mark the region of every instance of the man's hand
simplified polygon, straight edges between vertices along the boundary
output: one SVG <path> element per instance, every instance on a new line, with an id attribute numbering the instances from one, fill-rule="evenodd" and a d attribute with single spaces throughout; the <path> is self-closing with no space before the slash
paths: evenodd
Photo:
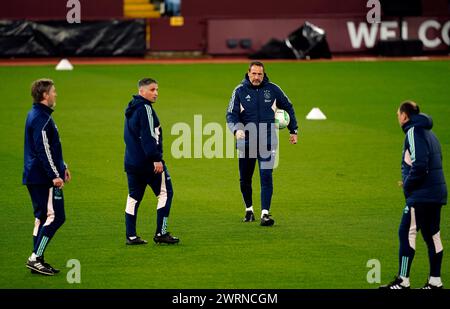
<path id="1" fill-rule="evenodd" d="M 66 168 L 65 172 L 64 181 L 65 182 L 67 183 L 71 181 L 71 175 L 70 171 Z"/>
<path id="2" fill-rule="evenodd" d="M 53 186 L 61 189 L 62 187 L 63 189 L 64 183 L 64 182 L 62 178 L 58 177 L 56 178 L 54 178 L 53 181 Z"/>
<path id="3" fill-rule="evenodd" d="M 237 130 L 235 134 L 236 138 L 236 139 L 240 140 L 238 139 L 244 139 L 245 137 L 245 132 L 242 130 Z"/>
<path id="4" fill-rule="evenodd" d="M 158 173 L 162 173 L 163 171 L 163 164 L 160 160 L 160 162 L 154 162 L 154 172 L 158 174 Z"/>
<path id="5" fill-rule="evenodd" d="M 298 139 L 297 136 L 297 134 L 290 134 L 289 141 L 291 144 L 296 144 Z"/>

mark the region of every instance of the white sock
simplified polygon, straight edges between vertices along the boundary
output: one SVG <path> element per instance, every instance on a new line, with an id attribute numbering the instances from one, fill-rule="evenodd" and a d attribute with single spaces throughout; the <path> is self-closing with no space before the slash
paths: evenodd
<path id="1" fill-rule="evenodd" d="M 36 261 L 36 259 L 38 256 L 33 252 L 29 259 L 31 261 Z"/>
<path id="2" fill-rule="evenodd" d="M 438 287 L 442 286 L 442 282 L 440 277 L 431 277 L 430 275 L 428 282 L 430 284 Z"/>
<path id="3" fill-rule="evenodd" d="M 136 236 L 127 237 L 131 240 L 133 240 L 137 238 L 137 236 Z"/>
<path id="4" fill-rule="evenodd" d="M 264 215 L 268 215 L 269 213 L 269 211 L 265 209 L 263 209 L 261 213 L 261 219 Z"/>
<path id="5" fill-rule="evenodd" d="M 253 207 L 254 206 L 249 206 L 251 207 L 247 207 L 246 210 L 246 211 L 250 211 L 254 212 Z"/>
<path id="6" fill-rule="evenodd" d="M 401 276 L 399 277 L 403 280 L 402 281 L 401 285 L 405 287 L 409 287 L 410 285 L 409 277 L 405 277 Z"/>

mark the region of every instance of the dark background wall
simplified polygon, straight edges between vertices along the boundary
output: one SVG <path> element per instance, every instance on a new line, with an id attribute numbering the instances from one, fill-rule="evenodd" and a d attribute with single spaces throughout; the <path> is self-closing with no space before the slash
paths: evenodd
<path id="1" fill-rule="evenodd" d="M 348 37 L 346 21 L 351 20 L 364 23 L 368 9 L 366 5 L 368 0 L 182 0 L 182 14 L 184 18 L 184 25 L 179 27 L 172 27 L 167 17 L 152 19 L 147 20 L 150 26 L 150 51 L 196 51 L 211 52 L 223 48 L 227 38 L 251 38 L 256 48 L 272 37 L 283 38 L 292 27 L 287 28 L 287 24 L 295 20 L 324 20 L 323 27 L 330 34 L 329 39 L 334 50 L 346 50 L 340 46 L 344 37 Z M 68 9 L 66 5 L 68 0 L 0 0 L 0 19 L 25 19 L 42 21 L 53 20 L 65 20 Z M 123 18 L 123 0 L 80 0 L 81 6 L 81 20 L 105 20 L 119 18 Z M 422 15 L 428 19 L 440 18 L 441 25 L 437 32 L 448 28 L 444 25 L 450 15 L 450 0 L 422 0 Z M 264 31 L 254 26 L 258 23 L 266 27 Z M 409 36 L 417 35 L 416 25 Z M 227 53 L 243 52 L 237 49 L 233 51 L 223 50 Z M 443 37 L 439 32 L 437 36 Z"/>
<path id="2" fill-rule="evenodd" d="M 365 23 L 368 10 L 367 5 L 367 0 L 314 0 L 310 1 L 298 0 L 182 0 L 182 14 L 185 18 L 185 25 L 181 27 L 171 27 L 169 21 L 165 19 L 155 19 L 150 22 L 152 31 L 150 45 L 151 51 L 161 51 L 170 50 L 174 51 L 189 50 L 203 51 L 210 54 L 220 54 L 227 55 L 249 53 L 241 48 L 229 49 L 226 45 L 227 39 L 251 39 L 253 49 L 258 49 L 271 38 L 283 39 L 305 21 L 314 22 L 326 31 L 332 52 L 363 52 L 372 49 L 371 44 L 363 44 L 357 48 L 352 47 L 348 22 L 353 22 L 357 33 L 364 34 L 359 30 L 364 27 L 361 23 Z M 449 0 L 422 0 L 422 17 L 414 19 L 408 18 L 408 38 L 417 39 L 421 23 L 430 20 L 439 20 L 440 25 L 439 29 L 429 28 L 426 32 L 429 40 L 438 38 L 441 42 L 438 48 L 444 50 L 448 48 L 444 42 L 443 36 L 440 32 L 447 28 L 446 23 L 450 15 L 449 8 Z M 387 30 L 376 24 L 377 29 L 369 30 L 367 35 L 363 36 L 372 38 L 370 42 L 377 42 Z M 398 36 L 399 28 L 390 24 L 389 29 L 390 33 L 394 33 Z M 381 17 L 384 21 L 397 19 Z M 368 25 L 366 29 L 372 29 L 372 25 Z"/>
<path id="3" fill-rule="evenodd" d="M 228 17 L 239 18 L 284 18 L 302 15 L 331 14 L 360 15 L 364 13 L 366 0 L 348 0 L 344 1 L 328 0 L 316 0 L 312 1 L 290 0 L 230 0 L 222 1 L 200 0 L 182 0 L 182 12 L 184 16 Z"/>
<path id="4" fill-rule="evenodd" d="M 299 17 L 319 15 L 326 16 L 334 15 L 357 16 L 362 16 L 366 15 L 368 9 L 366 7 L 367 0 L 220 0 L 182 0 L 182 16 L 222 17 L 243 18 L 278 18 Z M 449 4 L 448 0 L 422 0 L 423 16 L 436 16 L 449 15 Z"/>
<path id="5" fill-rule="evenodd" d="M 186 17 L 207 18 L 281 18 L 335 16 L 363 16 L 367 13 L 366 0 L 248 0 L 182 0 L 182 15 Z M 35 20 L 52 19 L 64 20 L 68 10 L 66 6 L 68 0 L 0 0 L 0 19 L 31 19 Z M 103 19 L 123 17 L 123 0 L 80 0 L 81 6 L 82 19 Z M 436 16 L 449 15 L 449 0 L 422 0 L 423 16 Z"/>

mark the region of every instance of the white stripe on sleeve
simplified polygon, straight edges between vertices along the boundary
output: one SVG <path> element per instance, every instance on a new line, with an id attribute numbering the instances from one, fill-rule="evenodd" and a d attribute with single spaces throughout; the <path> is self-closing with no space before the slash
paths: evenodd
<path id="1" fill-rule="evenodd" d="M 410 151 L 411 161 L 414 162 L 415 162 L 416 158 L 415 155 L 415 149 L 414 132 L 414 127 L 413 127 L 409 129 L 407 133 L 409 145 L 410 145 Z"/>
<path id="2" fill-rule="evenodd" d="M 231 112 L 233 111 L 234 103 L 236 92 L 239 88 L 243 86 L 242 84 L 239 84 L 233 91 L 229 104 L 228 108 L 228 112 L 232 113 Z"/>
<path id="3" fill-rule="evenodd" d="M 152 110 L 150 106 L 146 105 L 145 106 L 149 123 L 150 130 L 151 136 L 155 139 L 157 144 L 159 144 L 159 139 L 155 131 L 153 119 L 152 114 Z"/>
<path id="4" fill-rule="evenodd" d="M 51 118 L 49 118 L 49 119 L 43 127 L 41 132 L 43 140 L 43 143 L 46 155 L 50 166 L 52 170 L 55 174 L 58 179 L 60 176 L 58 171 L 54 163 L 50 149 L 50 144 L 49 146 L 47 135 L 45 129 L 46 126 L 49 122 Z"/>

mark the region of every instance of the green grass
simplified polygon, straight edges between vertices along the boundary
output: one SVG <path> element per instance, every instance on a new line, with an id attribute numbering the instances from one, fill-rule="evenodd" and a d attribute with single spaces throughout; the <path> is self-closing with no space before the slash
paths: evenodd
<path id="1" fill-rule="evenodd" d="M 55 72 L 52 66 L 26 67 L 0 67 L 1 120 L 0 125 L 0 208 L 0 288 L 294 288 L 376 288 L 366 281 L 368 259 L 380 259 L 383 283 L 390 280 L 397 270 L 397 231 L 404 204 L 402 193 L 396 184 L 400 177 L 400 157 L 404 136 L 397 123 L 396 108 L 403 99 L 414 99 L 434 118 L 436 133 L 442 144 L 446 177 L 450 181 L 450 96 L 447 88 L 450 83 L 450 61 L 410 62 L 348 63 L 321 62 L 311 63 L 269 63 L 266 68 L 271 79 L 282 87 L 294 104 L 300 124 L 299 145 L 289 146 L 287 130 L 281 132 L 280 164 L 274 173 L 274 192 L 272 212 L 277 224 L 272 228 L 262 228 L 257 223 L 245 224 L 240 222 L 244 212 L 238 184 L 237 159 L 173 159 L 170 151 L 172 142 L 178 137 L 170 134 L 172 126 L 179 121 L 193 124 L 194 114 L 202 114 L 204 124 L 216 121 L 225 127 L 225 113 L 232 90 L 243 77 L 247 64 L 77 66 L 73 72 Z M 165 159 L 172 177 L 175 193 L 168 229 L 181 238 L 180 245 L 127 247 L 124 243 L 124 211 L 127 192 L 126 176 L 123 170 L 123 111 L 135 89 L 136 80 L 149 75 L 159 81 L 160 97 L 155 107 L 163 124 Z M 54 117 L 61 135 L 65 159 L 70 165 L 74 180 L 65 187 L 66 222 L 48 247 L 46 259 L 62 269 L 62 273 L 52 278 L 31 275 L 24 265 L 31 249 L 33 221 L 32 208 L 26 188 L 21 185 L 24 121 L 31 102 L 29 88 L 31 81 L 41 77 L 53 77 L 59 96 Z M 138 234 L 150 241 L 155 228 L 156 200 L 148 188 L 138 216 Z M 426 280 L 428 269 L 426 247 L 419 235 L 411 279 L 413 287 L 421 286 Z M 81 264 L 81 284 L 67 284 L 65 263 L 70 259 L 78 259 Z M 444 248 L 450 247 L 449 207 L 444 207 L 441 225 Z M 305 121 L 305 116 L 312 107 L 319 107 L 329 118 L 325 121 Z M 444 284 L 450 284 L 450 258 L 444 257 L 443 276 Z M 259 211 L 259 177 L 254 173 L 254 207 Z"/>

